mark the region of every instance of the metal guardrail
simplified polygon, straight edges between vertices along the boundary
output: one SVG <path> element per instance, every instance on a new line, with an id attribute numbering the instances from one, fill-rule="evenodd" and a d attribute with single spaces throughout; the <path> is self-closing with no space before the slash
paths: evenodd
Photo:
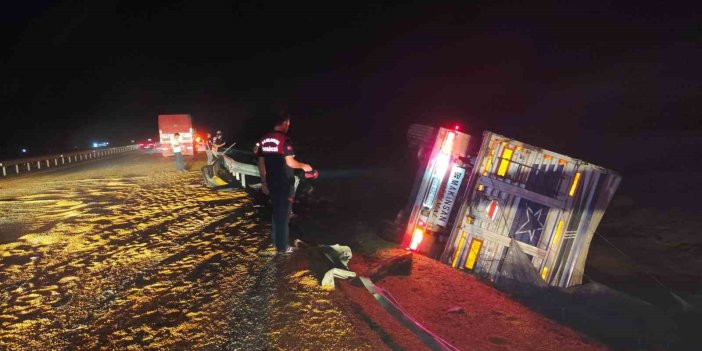
<path id="1" fill-rule="evenodd" d="M 24 174 L 43 169 L 54 167 L 59 167 L 71 164 L 75 164 L 84 161 L 100 158 L 138 149 L 138 145 L 128 145 L 119 147 L 104 149 L 82 151 L 45 156 L 4 161 L 0 161 L 0 177 L 6 177 Z"/>

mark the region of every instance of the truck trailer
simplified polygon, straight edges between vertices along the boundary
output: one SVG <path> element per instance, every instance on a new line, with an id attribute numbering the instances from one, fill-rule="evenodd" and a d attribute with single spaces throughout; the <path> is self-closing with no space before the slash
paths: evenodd
<path id="1" fill-rule="evenodd" d="M 182 142 L 184 146 L 182 153 L 184 155 L 193 155 L 195 149 L 194 132 L 191 115 L 187 114 L 170 114 L 166 115 L 159 115 L 158 117 L 160 144 L 161 150 L 164 157 L 172 156 L 173 152 L 170 143 L 175 133 L 179 133 Z"/>
<path id="2" fill-rule="evenodd" d="M 460 144 L 447 147 L 449 140 L 459 140 L 455 131 L 437 128 L 433 139 L 430 157 L 420 168 L 421 181 L 414 191 L 414 202 L 402 243 L 407 249 L 432 256 L 455 268 L 465 270 L 490 279 L 498 279 L 510 247 L 519 246 L 541 278 L 552 286 L 567 287 L 581 283 L 590 243 L 598 225 L 621 180 L 616 172 L 570 157 L 537 147 L 488 131 L 483 133 L 477 154 L 462 156 L 468 152 L 467 145 Z"/>

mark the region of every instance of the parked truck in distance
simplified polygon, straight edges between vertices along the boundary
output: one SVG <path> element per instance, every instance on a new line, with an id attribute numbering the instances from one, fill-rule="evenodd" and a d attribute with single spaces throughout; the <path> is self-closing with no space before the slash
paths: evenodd
<path id="1" fill-rule="evenodd" d="M 175 133 L 179 133 L 182 142 L 184 146 L 182 153 L 184 155 L 193 155 L 195 142 L 193 138 L 194 132 L 191 115 L 187 114 L 170 114 L 166 115 L 158 115 L 160 145 L 163 157 L 172 156 L 173 152 L 170 143 Z"/>

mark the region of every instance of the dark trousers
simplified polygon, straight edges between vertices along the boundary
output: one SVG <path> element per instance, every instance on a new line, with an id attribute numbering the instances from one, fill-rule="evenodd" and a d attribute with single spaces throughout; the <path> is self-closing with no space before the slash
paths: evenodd
<path id="1" fill-rule="evenodd" d="M 288 245 L 289 235 L 289 215 L 292 203 L 292 198 L 288 192 L 271 192 L 270 197 L 272 204 L 272 242 L 278 251 L 282 251 L 286 249 Z"/>

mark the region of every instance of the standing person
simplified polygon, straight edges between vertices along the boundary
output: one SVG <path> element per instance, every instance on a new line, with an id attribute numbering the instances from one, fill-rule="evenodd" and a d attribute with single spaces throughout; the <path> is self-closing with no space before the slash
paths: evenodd
<path id="1" fill-rule="evenodd" d="M 224 148 L 225 142 L 224 143 L 222 132 L 218 130 L 215 136 L 212 140 L 213 154 L 215 157 L 220 155 L 223 150 L 224 152 Z"/>
<path id="2" fill-rule="evenodd" d="M 205 150 L 207 157 L 207 165 L 212 164 L 212 160 L 214 159 L 212 148 L 212 137 L 211 133 L 208 132 L 206 135 L 205 142 Z"/>
<path id="3" fill-rule="evenodd" d="M 183 144 L 180 138 L 180 133 L 175 133 L 170 143 L 175 156 L 176 166 L 177 172 L 186 172 L 185 166 L 183 160 L 182 154 L 182 150 Z"/>
<path id="4" fill-rule="evenodd" d="M 295 249 L 288 244 L 289 230 L 289 216 L 294 194 L 294 174 L 293 169 L 301 169 L 306 172 L 313 171 L 311 166 L 296 160 L 292 143 L 290 139 L 286 134 L 291 124 L 290 116 L 286 113 L 278 114 L 273 123 L 273 131 L 265 134 L 259 142 L 260 146 L 258 150 L 258 166 L 261 177 L 262 192 L 270 196 L 273 208 L 272 215 L 272 241 L 278 253 L 290 254 Z"/>

